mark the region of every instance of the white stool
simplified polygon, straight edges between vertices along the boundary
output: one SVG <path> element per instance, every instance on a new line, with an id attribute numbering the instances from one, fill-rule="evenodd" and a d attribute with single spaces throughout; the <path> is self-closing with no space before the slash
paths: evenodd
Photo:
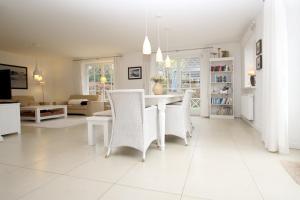
<path id="1" fill-rule="evenodd" d="M 95 145 L 95 134 L 94 127 L 95 125 L 99 125 L 103 126 L 104 144 L 105 147 L 108 147 L 108 141 L 109 135 L 111 131 L 111 129 L 112 117 L 106 116 L 93 116 L 91 117 L 87 117 L 88 127 L 88 145 Z"/>

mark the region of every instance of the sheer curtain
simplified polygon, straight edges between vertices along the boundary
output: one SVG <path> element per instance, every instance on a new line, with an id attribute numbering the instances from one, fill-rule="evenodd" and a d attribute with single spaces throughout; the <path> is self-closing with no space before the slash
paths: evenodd
<path id="1" fill-rule="evenodd" d="M 264 120 L 263 136 L 262 134 L 266 149 L 272 152 L 288 153 L 289 149 L 288 138 L 288 51 L 286 12 L 285 14 L 286 8 L 283 0 L 266 0 L 264 4 L 264 25 L 263 48 L 263 74 L 264 84 L 263 88 Z"/>
<path id="2" fill-rule="evenodd" d="M 209 85 L 209 76 L 210 78 L 209 72 L 210 74 L 209 65 L 209 56 L 210 58 L 209 51 L 211 50 L 204 49 L 201 53 L 201 62 L 200 67 L 201 65 L 201 71 L 200 75 L 201 79 L 200 90 L 201 94 L 200 109 L 200 115 L 203 117 L 208 117 L 209 115 L 209 89 L 208 91 Z"/>

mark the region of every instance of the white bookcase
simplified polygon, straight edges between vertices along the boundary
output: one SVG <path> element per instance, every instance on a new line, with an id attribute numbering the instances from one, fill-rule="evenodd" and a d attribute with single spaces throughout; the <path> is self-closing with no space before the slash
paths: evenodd
<path id="1" fill-rule="evenodd" d="M 234 57 L 227 57 L 225 58 L 211 58 L 210 61 L 209 72 L 210 70 L 209 87 L 209 98 L 210 102 L 209 106 L 210 118 L 234 119 Z"/>

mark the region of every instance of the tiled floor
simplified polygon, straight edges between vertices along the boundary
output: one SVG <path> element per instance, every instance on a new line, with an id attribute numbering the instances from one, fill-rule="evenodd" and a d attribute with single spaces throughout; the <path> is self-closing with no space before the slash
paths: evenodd
<path id="1" fill-rule="evenodd" d="M 19 136 L 15 135 L 6 136 L 4 142 L 0 143 L 0 199 L 7 200 L 14 199 L 37 200 L 47 199 L 64 200 L 75 200 L 79 199 L 90 200 L 124 200 L 128 199 L 159 200 L 259 200 L 300 200 L 300 188 L 287 173 L 279 162 L 283 160 L 300 161 L 300 151 L 292 150 L 289 155 L 280 155 L 266 152 L 255 130 L 240 120 L 213 120 L 198 118 L 193 118 L 195 128 L 189 146 L 184 146 L 183 140 L 172 137 L 167 138 L 166 150 L 162 152 L 153 146 L 148 150 L 146 162 L 141 163 L 141 154 L 134 150 L 126 148 L 114 150 L 110 158 L 104 159 L 103 142 L 100 129 L 96 147 L 87 146 L 87 129 L 85 124 L 69 128 L 59 129 L 49 129 L 22 127 L 23 134 Z"/>

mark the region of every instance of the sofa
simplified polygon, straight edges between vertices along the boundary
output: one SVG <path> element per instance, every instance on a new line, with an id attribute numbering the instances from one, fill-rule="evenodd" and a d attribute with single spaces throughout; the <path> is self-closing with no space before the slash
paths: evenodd
<path id="1" fill-rule="evenodd" d="M 35 101 L 34 97 L 29 95 L 21 95 L 19 96 L 12 96 L 12 100 L 21 104 L 20 106 L 22 107 L 27 106 L 35 106 L 39 105 L 39 103 Z"/>
<path id="2" fill-rule="evenodd" d="M 88 116 L 92 116 L 95 112 L 103 111 L 104 109 L 104 102 L 101 102 L 99 96 L 100 95 L 70 95 L 67 105 L 68 114 L 79 114 Z M 74 102 L 74 100 L 78 100 L 78 103 L 71 103 Z"/>

